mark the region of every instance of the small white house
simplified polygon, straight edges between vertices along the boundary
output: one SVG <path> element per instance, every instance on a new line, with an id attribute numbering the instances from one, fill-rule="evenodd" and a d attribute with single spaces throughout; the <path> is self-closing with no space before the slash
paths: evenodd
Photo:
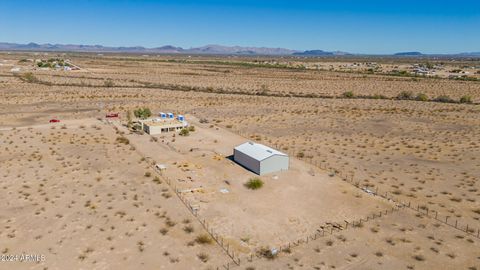
<path id="1" fill-rule="evenodd" d="M 234 161 L 246 168 L 257 174 L 262 175 L 278 171 L 288 170 L 289 166 L 289 159 L 288 155 L 279 151 L 264 145 L 252 142 L 246 142 L 234 148 Z"/>

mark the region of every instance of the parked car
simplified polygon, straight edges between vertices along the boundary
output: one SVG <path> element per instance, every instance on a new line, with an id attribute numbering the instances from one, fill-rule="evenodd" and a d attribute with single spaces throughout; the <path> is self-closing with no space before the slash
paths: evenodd
<path id="1" fill-rule="evenodd" d="M 119 117 L 119 114 L 117 113 L 108 113 L 106 116 L 106 118 L 115 118 Z"/>
<path id="2" fill-rule="evenodd" d="M 61 121 L 58 119 L 51 119 L 50 118 L 49 123 L 57 123 Z"/>

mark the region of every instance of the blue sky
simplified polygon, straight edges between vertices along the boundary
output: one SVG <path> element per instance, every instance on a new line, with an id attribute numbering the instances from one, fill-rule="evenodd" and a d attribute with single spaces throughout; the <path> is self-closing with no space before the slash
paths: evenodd
<path id="1" fill-rule="evenodd" d="M 447 53 L 480 51 L 480 1 L 450 1 L 410 0 L 396 1 L 362 0 L 313 1 L 259 0 L 231 1 L 207 0 L 188 1 L 78 0 L 73 1 L 35 0 L 0 0 L 0 41 L 24 43 L 100 44 L 110 46 L 139 46 L 154 47 L 170 44 L 187 48 L 211 44 L 280 47 L 303 50 L 312 49 L 337 50 L 360 53 L 390 53 L 402 51 L 419 51 L 427 53 Z"/>

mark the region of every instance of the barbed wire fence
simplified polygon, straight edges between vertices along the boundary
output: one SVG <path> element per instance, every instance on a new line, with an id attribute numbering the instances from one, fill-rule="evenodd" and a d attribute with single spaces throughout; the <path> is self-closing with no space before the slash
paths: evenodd
<path id="1" fill-rule="evenodd" d="M 374 190 L 369 189 L 369 185 L 364 185 L 362 186 L 359 180 L 354 179 L 354 174 L 343 173 L 326 162 L 320 162 L 316 161 L 312 158 L 304 158 L 298 156 L 298 152 L 292 151 L 289 149 L 280 149 L 286 152 L 292 157 L 296 157 L 309 164 L 329 172 L 334 176 L 339 176 L 342 180 L 367 193 L 372 195 L 381 197 L 388 201 L 398 204 L 400 204 L 417 213 L 423 216 L 433 219 L 461 232 L 465 233 L 478 239 L 480 239 L 480 228 L 476 228 L 470 224 L 459 219 L 456 219 L 451 216 L 445 214 L 441 214 L 438 210 L 429 208 L 426 203 L 420 204 L 414 204 L 410 201 L 400 201 L 391 194 L 387 192 L 380 191 L 377 186 Z M 246 139 L 255 141 L 255 135 L 249 134 L 239 130 L 235 130 L 236 133 Z M 281 145 L 277 144 L 269 145 L 269 143 L 261 142 L 272 147 L 279 149 Z"/>
<path id="2" fill-rule="evenodd" d="M 322 226 L 312 234 L 303 237 L 295 241 L 291 241 L 278 247 L 278 252 L 283 253 L 288 252 L 293 248 L 305 244 L 327 235 L 332 235 L 336 232 L 342 231 L 351 228 L 360 228 L 365 223 L 402 209 L 409 209 L 423 216 L 434 219 L 459 231 L 480 239 L 480 229 L 476 229 L 468 224 L 461 224 L 458 219 L 454 219 L 446 215 L 444 216 L 437 211 L 430 209 L 424 205 L 416 204 L 416 206 L 410 202 L 398 201 L 392 195 L 387 192 L 380 192 L 377 186 L 374 191 L 369 189 L 367 185 L 362 186 L 359 181 L 355 180 L 353 174 L 349 174 L 343 173 L 328 164 L 324 162 L 317 162 L 312 159 L 309 160 L 296 156 L 294 151 L 282 149 L 292 156 L 296 157 L 309 164 L 319 168 L 322 170 L 331 172 L 331 176 L 338 176 L 344 181 L 352 185 L 363 192 L 374 196 L 378 196 L 395 205 L 390 209 L 368 215 L 364 218 L 349 221 L 345 220 L 345 225 L 334 223 L 328 226 Z M 198 213 L 198 209 L 178 188 L 174 182 L 155 167 L 155 162 L 151 162 L 151 166 L 154 172 L 166 183 L 190 212 L 200 223 L 205 230 L 232 261 L 232 263 L 228 262 L 216 268 L 217 270 L 221 268 L 229 270 L 229 269 L 240 266 L 242 261 L 246 261 L 251 262 L 256 259 L 264 258 L 264 256 L 255 251 L 245 256 L 241 256 L 235 252 L 220 234 L 216 233 L 212 226 Z M 236 133 L 246 139 L 254 141 L 254 137 L 241 131 L 237 130 Z M 136 152 L 144 159 L 150 158 L 145 156 L 135 147 Z M 103 123 L 113 126 L 116 131 L 119 129 L 111 123 Z M 278 149 L 279 145 L 275 144 L 270 146 Z"/>
<path id="3" fill-rule="evenodd" d="M 207 222 L 205 218 L 201 217 L 198 213 L 199 209 L 186 198 L 176 184 L 177 183 L 162 173 L 163 172 L 156 167 L 156 161 L 151 158 L 146 156 L 141 152 L 138 149 L 133 143 L 131 143 L 134 148 L 133 150 L 143 159 L 149 163 L 150 167 L 159 178 L 163 180 L 176 195 L 193 216 L 197 219 L 204 229 L 215 242 L 227 255 L 232 261 L 232 263 L 228 262 L 221 266 L 227 269 L 234 265 L 240 266 L 240 259 L 233 249 L 224 239 L 220 234 L 216 233 L 212 226 Z M 117 133 L 120 132 L 121 133 L 117 126 L 110 122 L 106 122 L 100 121 L 104 124 L 112 127 Z"/>

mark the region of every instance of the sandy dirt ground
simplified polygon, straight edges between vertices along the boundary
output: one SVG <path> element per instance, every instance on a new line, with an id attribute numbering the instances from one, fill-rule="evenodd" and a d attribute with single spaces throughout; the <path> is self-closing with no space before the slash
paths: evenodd
<path id="1" fill-rule="evenodd" d="M 151 161 L 168 165 L 164 175 L 182 190 L 201 188 L 201 192 L 182 193 L 187 200 L 198 208 L 198 214 L 243 257 L 239 269 L 480 269 L 477 234 L 480 227 L 480 161 L 480 105 L 387 99 L 340 98 L 343 92 L 352 91 L 356 95 L 396 97 L 401 92 L 424 93 L 431 99 L 445 94 L 455 100 L 468 94 L 477 103 L 480 97 L 479 82 L 437 78 L 405 77 L 323 70 L 273 68 L 244 64 L 254 60 L 195 57 L 186 59 L 167 56 L 149 59 L 133 56 L 66 55 L 85 70 L 71 72 L 33 69 L 18 60 L 33 57 L 27 53 L 0 56 L 0 131 L 0 186 L 3 209 L 0 213 L 0 254 L 31 252 L 46 254 L 45 264 L 1 263 L 0 269 L 137 269 L 214 269 L 232 261 L 216 243 L 200 244 L 194 239 L 207 232 L 164 181 L 156 181 Z M 124 124 L 128 112 L 140 107 L 150 107 L 153 112 L 164 111 L 187 114 L 197 130 L 187 137 L 132 135 L 118 123 L 118 131 L 101 121 L 107 112 L 120 112 Z M 236 165 L 228 158 L 234 146 L 247 140 L 266 144 L 290 154 L 293 168 L 287 172 L 263 176 L 265 186 L 259 190 L 247 190 L 243 185 L 253 174 Z M 410 209 L 403 209 L 366 223 L 360 228 L 351 228 L 291 248 L 291 252 L 281 252 L 275 260 L 260 258 L 250 262 L 244 259 L 264 246 L 277 247 L 309 235 L 327 222 L 341 223 L 345 220 L 362 218 L 391 207 L 392 202 L 366 194 L 361 188 L 378 191 L 431 215 L 427 218 Z M 412 59 L 389 65 L 412 65 L 418 60 Z M 128 146 L 116 140 L 123 136 L 129 139 Z M 13 66 L 22 66 L 21 73 L 10 72 Z M 47 124 L 51 118 L 61 119 L 59 124 Z M 341 180 L 339 176 L 347 176 L 355 185 Z M 319 65 L 339 65 L 326 60 Z"/>

